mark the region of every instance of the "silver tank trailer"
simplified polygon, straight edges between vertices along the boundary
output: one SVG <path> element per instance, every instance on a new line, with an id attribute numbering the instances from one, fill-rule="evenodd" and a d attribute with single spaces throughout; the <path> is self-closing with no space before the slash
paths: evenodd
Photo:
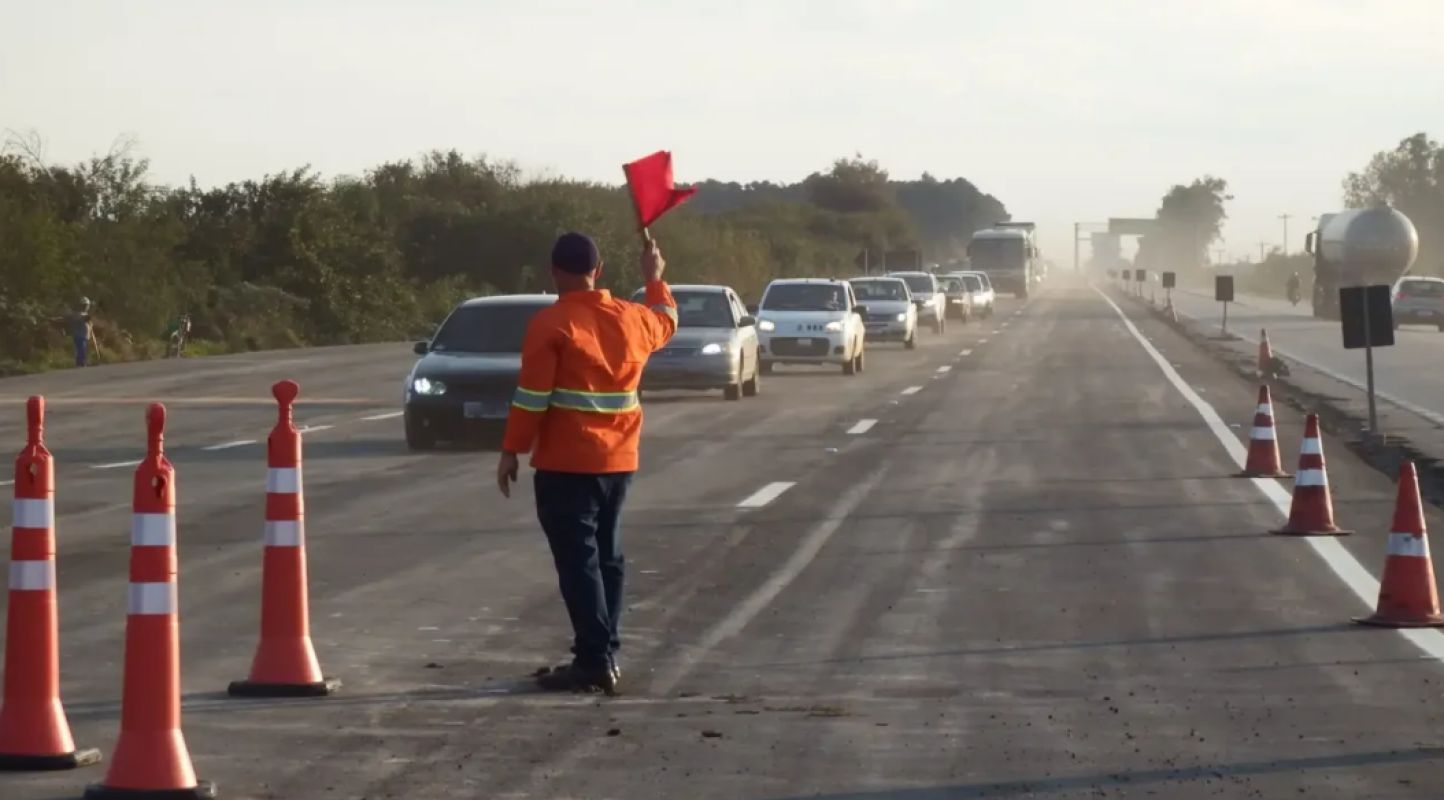
<path id="1" fill-rule="evenodd" d="M 1329 216 L 1320 229 L 1318 247 L 1323 260 L 1338 268 L 1338 286 L 1350 286 L 1391 283 L 1413 264 L 1418 254 L 1418 234 L 1411 220 L 1401 212 L 1385 204 L 1370 209 L 1350 210 Z"/>

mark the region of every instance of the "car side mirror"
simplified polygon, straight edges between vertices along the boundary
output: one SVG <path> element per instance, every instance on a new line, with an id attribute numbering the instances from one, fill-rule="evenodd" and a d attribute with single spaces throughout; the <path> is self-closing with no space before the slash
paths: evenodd
<path id="1" fill-rule="evenodd" d="M 759 306 L 756 304 L 750 304 L 746 306 L 746 309 L 750 315 L 756 316 L 759 311 Z"/>
<path id="2" fill-rule="evenodd" d="M 413 351 L 415 354 L 425 356 L 429 351 L 430 347 L 429 342 L 423 341 L 417 341 L 413 347 Z"/>
<path id="3" fill-rule="evenodd" d="M 750 314 L 741 317 L 738 323 L 738 327 L 741 328 L 754 327 L 757 323 L 756 317 Z"/>
<path id="4" fill-rule="evenodd" d="M 867 306 L 862 304 L 854 305 L 854 313 L 865 316 L 867 313 Z"/>

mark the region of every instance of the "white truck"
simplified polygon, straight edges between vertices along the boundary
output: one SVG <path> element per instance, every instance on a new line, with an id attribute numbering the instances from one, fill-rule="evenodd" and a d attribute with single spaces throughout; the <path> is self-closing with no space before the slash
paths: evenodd
<path id="1" fill-rule="evenodd" d="M 1034 224 L 1027 222 L 1000 222 L 990 228 L 974 232 L 968 246 L 968 260 L 972 270 L 984 272 L 998 291 L 1011 293 L 1020 298 L 1026 298 L 1032 285 L 1038 280 L 1038 249 L 1034 240 Z"/>

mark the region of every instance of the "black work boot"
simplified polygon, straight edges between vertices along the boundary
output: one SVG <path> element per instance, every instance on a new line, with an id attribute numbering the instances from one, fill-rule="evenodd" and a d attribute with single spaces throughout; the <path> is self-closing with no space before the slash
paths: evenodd
<path id="1" fill-rule="evenodd" d="M 610 667 L 595 669 L 581 668 L 574 663 L 542 671 L 537 674 L 536 679 L 538 686 L 545 691 L 593 693 L 600 691 L 610 696 L 617 693 L 617 677 Z"/>

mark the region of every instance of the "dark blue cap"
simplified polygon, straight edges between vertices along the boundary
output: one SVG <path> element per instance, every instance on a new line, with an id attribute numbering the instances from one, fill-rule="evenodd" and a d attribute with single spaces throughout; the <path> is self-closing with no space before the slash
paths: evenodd
<path id="1" fill-rule="evenodd" d="M 568 232 L 558 238 L 552 250 L 551 262 L 554 267 L 569 273 L 585 275 L 597 269 L 601 262 L 599 250 L 591 238 L 577 232 Z"/>

